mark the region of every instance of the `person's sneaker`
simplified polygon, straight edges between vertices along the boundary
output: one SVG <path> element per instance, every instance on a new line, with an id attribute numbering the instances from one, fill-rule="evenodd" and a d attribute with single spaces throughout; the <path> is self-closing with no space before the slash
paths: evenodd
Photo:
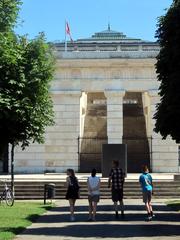
<path id="1" fill-rule="evenodd" d="M 155 218 L 155 215 L 152 211 L 151 216 L 153 218 Z"/>
<path id="2" fill-rule="evenodd" d="M 92 221 L 92 218 L 90 217 L 89 216 L 88 221 Z"/>
<path id="3" fill-rule="evenodd" d="M 75 221 L 75 217 L 73 216 L 71 216 L 70 219 L 71 222 Z"/>
<path id="4" fill-rule="evenodd" d="M 145 219 L 145 221 L 149 221 L 148 222 L 152 220 L 152 218 L 153 217 L 149 216 Z"/>
<path id="5" fill-rule="evenodd" d="M 118 219 L 119 217 L 118 211 L 116 211 L 115 214 L 115 218 Z"/>

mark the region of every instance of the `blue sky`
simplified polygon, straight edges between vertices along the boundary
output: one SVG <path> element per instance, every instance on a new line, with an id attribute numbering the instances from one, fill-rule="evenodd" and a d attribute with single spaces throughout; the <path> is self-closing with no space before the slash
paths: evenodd
<path id="1" fill-rule="evenodd" d="M 16 32 L 21 35 L 29 33 L 29 38 L 33 38 L 40 32 L 44 31 L 48 41 L 64 40 L 64 28 L 65 18 L 68 21 L 73 39 L 82 38 L 91 36 L 95 32 L 105 30 L 109 21 L 111 25 L 111 29 L 123 32 L 130 37 L 135 37 L 147 40 L 155 40 L 154 38 L 157 22 L 157 18 L 165 13 L 165 9 L 171 6 L 172 0 L 67 0 L 22 0 L 23 4 L 21 8 L 19 23 Z"/>

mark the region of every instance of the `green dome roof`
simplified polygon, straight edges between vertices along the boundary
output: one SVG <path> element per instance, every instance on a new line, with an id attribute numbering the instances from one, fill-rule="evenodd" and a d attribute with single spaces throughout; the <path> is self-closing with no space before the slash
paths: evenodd
<path id="1" fill-rule="evenodd" d="M 103 31 L 97 32 L 96 33 L 91 36 L 93 37 L 82 39 L 78 39 L 78 41 L 119 41 L 117 40 L 121 41 L 125 40 L 134 41 L 142 41 L 141 39 L 131 38 L 127 37 L 126 35 L 121 32 L 115 31 L 110 29 L 110 25 L 108 23 L 108 29 Z"/>

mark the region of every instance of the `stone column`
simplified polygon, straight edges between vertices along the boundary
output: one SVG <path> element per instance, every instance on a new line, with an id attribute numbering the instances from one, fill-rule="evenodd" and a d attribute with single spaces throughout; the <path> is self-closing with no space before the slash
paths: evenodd
<path id="1" fill-rule="evenodd" d="M 123 129 L 123 99 L 125 92 L 126 91 L 116 90 L 112 90 L 108 91 L 105 91 L 105 95 L 107 99 L 107 129 L 108 143 L 122 143 Z"/>
<path id="2" fill-rule="evenodd" d="M 151 163 L 153 172 L 178 172 L 178 146 L 169 136 L 166 140 L 162 140 L 162 136 L 161 135 L 154 132 L 155 122 L 155 121 L 153 117 L 156 111 L 156 104 L 160 101 L 160 97 L 157 90 L 153 90 L 148 92 L 150 99 L 151 124 L 152 140 L 152 161 Z"/>

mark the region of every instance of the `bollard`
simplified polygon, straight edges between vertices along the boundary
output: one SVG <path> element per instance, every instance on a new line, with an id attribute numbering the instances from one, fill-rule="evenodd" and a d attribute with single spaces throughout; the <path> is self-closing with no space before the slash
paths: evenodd
<path id="1" fill-rule="evenodd" d="M 55 184 L 51 183 L 47 183 L 49 184 L 45 184 L 44 187 L 44 204 L 46 204 L 46 200 L 49 199 L 51 199 L 51 202 L 54 197 L 55 199 Z"/>

